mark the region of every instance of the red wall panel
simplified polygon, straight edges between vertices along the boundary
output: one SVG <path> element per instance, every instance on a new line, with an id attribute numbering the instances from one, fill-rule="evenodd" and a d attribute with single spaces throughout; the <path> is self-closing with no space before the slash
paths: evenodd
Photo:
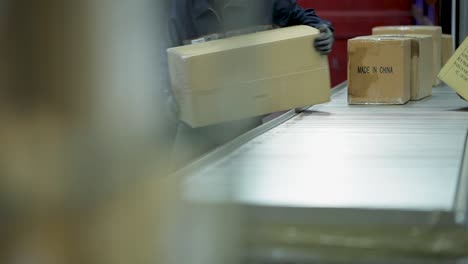
<path id="1" fill-rule="evenodd" d="M 329 0 L 325 1 L 317 0 L 298 0 L 298 3 L 304 7 L 315 9 L 319 16 L 332 22 L 335 28 L 335 36 L 336 40 L 333 51 L 329 56 L 333 87 L 347 79 L 347 40 L 354 37 L 372 34 L 372 27 L 386 25 L 405 25 L 412 24 L 411 8 L 413 0 Z"/>

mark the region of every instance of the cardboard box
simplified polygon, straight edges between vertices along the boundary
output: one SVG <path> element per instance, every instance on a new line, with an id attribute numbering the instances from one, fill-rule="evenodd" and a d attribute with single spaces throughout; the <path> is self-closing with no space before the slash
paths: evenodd
<path id="1" fill-rule="evenodd" d="M 412 43 L 411 46 L 411 66 L 412 64 L 411 73 L 411 100 L 419 100 L 432 95 L 433 52 L 432 36 L 428 35 L 378 35 L 375 37 L 379 38 L 388 37 L 393 38 L 398 37 L 411 38 Z"/>
<path id="2" fill-rule="evenodd" d="M 433 80 L 433 85 L 438 85 L 439 83 L 437 76 L 441 68 L 442 56 L 441 48 L 442 36 L 442 31 L 441 27 L 437 26 L 386 26 L 382 27 L 377 27 L 373 28 L 373 35 L 400 34 L 405 35 L 409 34 L 412 35 L 416 34 L 427 35 L 431 35 L 433 38 L 433 60 L 434 65 Z"/>
<path id="3" fill-rule="evenodd" d="M 444 34 L 442 36 L 442 66 L 444 66 L 453 55 L 454 53 L 454 48 L 453 43 L 454 45 L 454 40 L 452 35 Z"/>
<path id="4" fill-rule="evenodd" d="M 447 63 L 440 72 L 439 77 L 445 83 L 452 88 L 466 100 L 468 100 L 468 39 L 467 37 L 460 47 L 456 50 L 455 54 L 451 57 Z"/>
<path id="5" fill-rule="evenodd" d="M 411 38 L 397 37 L 382 37 L 371 36 L 367 37 L 360 37 L 349 40 L 348 45 L 348 100 L 349 104 L 405 104 L 410 98 L 411 72 Z"/>
<path id="6" fill-rule="evenodd" d="M 310 26 L 295 26 L 203 43 L 168 49 L 168 59 L 171 81 L 171 85 L 180 108 L 180 119 L 194 127 L 199 127 L 296 108 L 327 102 L 330 100 L 330 82 L 328 62 L 327 57 L 319 54 L 313 47 L 313 42 L 320 32 Z"/>

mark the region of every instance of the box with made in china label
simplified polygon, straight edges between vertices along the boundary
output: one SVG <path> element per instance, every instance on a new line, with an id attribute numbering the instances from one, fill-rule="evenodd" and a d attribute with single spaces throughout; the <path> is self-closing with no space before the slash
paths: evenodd
<path id="1" fill-rule="evenodd" d="M 366 37 L 360 37 L 349 40 L 348 45 L 348 104 L 404 104 L 410 100 L 411 92 L 411 49 L 412 39 L 403 37 L 383 37 L 370 36 Z"/>
<path id="2" fill-rule="evenodd" d="M 433 83 L 434 87 L 440 83 L 437 77 L 442 65 L 442 28 L 439 26 L 384 26 L 373 28 L 373 35 L 399 34 L 404 35 L 412 35 L 416 34 L 425 35 L 431 35 L 433 42 Z"/>
<path id="3" fill-rule="evenodd" d="M 376 35 L 375 38 L 397 37 L 411 38 L 412 41 L 411 46 L 411 100 L 420 100 L 429 96 L 432 95 L 433 56 L 433 48 L 432 37 L 429 35 Z"/>

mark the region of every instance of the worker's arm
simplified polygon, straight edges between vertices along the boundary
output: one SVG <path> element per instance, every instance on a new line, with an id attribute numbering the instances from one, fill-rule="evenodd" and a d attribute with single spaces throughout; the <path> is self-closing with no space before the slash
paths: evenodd
<path id="1" fill-rule="evenodd" d="M 321 53 L 325 55 L 330 53 L 334 40 L 333 31 L 334 33 L 334 28 L 330 22 L 320 18 L 313 9 L 305 9 L 297 4 L 296 0 L 275 0 L 274 5 L 273 20 L 276 25 L 282 27 L 297 25 L 307 25 L 319 29 L 322 34 L 315 40 L 315 48 Z"/>

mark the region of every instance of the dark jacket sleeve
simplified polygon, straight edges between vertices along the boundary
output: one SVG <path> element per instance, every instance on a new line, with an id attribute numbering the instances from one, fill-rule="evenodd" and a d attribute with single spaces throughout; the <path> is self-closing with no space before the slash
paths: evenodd
<path id="1" fill-rule="evenodd" d="M 325 25 L 329 27 L 333 32 L 334 29 L 331 23 L 321 18 L 317 15 L 313 9 L 305 9 L 297 4 L 296 0 L 275 0 L 274 3 L 273 17 L 273 21 L 277 26 L 284 27 L 296 25 L 308 25 L 315 28 L 319 28 L 320 26 Z"/>

